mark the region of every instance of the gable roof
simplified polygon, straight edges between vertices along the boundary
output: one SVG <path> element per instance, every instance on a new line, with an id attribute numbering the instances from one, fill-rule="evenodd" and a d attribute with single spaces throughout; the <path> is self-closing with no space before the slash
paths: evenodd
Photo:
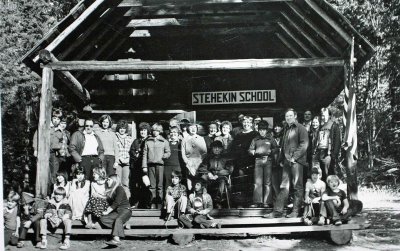
<path id="1" fill-rule="evenodd" d="M 65 18 L 54 27 L 29 51 L 20 60 L 40 75 L 39 52 L 46 48 L 60 61 L 119 60 L 199 60 L 222 59 L 272 58 L 348 58 L 352 37 L 355 41 L 356 73 L 375 52 L 372 45 L 352 27 L 348 20 L 324 0 L 154 0 L 98 0 L 94 1 L 86 0 L 78 3 Z M 94 96 L 99 95 L 98 100 L 102 100 L 105 95 L 123 96 L 126 86 L 120 78 L 126 78 L 130 88 L 140 90 L 138 100 L 152 94 L 150 89 L 154 87 L 154 78 L 147 78 L 149 73 L 140 76 L 115 73 L 111 74 L 84 72 L 77 72 L 73 74 Z M 342 90 L 343 75 L 341 70 L 325 67 L 291 70 L 291 74 L 304 76 L 302 89 L 313 95 L 319 92 L 330 92 L 324 95 L 325 104 Z M 184 87 L 189 92 L 200 83 L 207 82 L 203 89 L 209 88 L 209 82 L 218 83 L 219 88 L 236 88 L 223 82 L 235 82 L 236 74 L 225 74 L 223 80 L 220 73 L 187 73 L 173 74 L 152 72 L 157 82 L 175 82 L 192 84 L 192 88 Z M 244 73 L 245 77 L 238 76 L 241 80 L 253 78 L 256 83 L 265 78 L 270 79 L 266 74 L 278 76 L 284 74 L 281 70 L 259 72 Z M 329 81 L 331 86 L 326 87 L 316 86 L 318 82 Z M 112 87 L 102 82 L 114 79 Z M 303 101 L 302 107 L 310 104 Z"/>

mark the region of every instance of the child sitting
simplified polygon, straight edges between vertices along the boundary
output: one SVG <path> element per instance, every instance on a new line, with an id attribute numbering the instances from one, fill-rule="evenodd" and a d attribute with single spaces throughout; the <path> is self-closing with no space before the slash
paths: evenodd
<path id="1" fill-rule="evenodd" d="M 42 237 L 41 242 L 41 249 L 47 249 L 47 238 L 48 222 L 50 223 L 49 228 L 50 231 L 55 231 L 59 226 L 63 225 L 64 229 L 64 241 L 60 247 L 60 249 L 64 250 L 70 248 L 70 236 L 72 224 L 72 219 L 71 221 L 72 213 L 71 208 L 66 198 L 66 190 L 62 187 L 57 187 L 54 192 L 54 197 L 50 200 L 48 205 L 44 214 L 44 218 L 40 220 L 40 232 Z"/>
<path id="2" fill-rule="evenodd" d="M 320 179 L 322 175 L 322 171 L 314 166 L 311 171 L 311 179 L 307 180 L 305 188 L 305 201 L 304 214 L 303 216 L 305 225 L 313 225 L 313 218 L 320 215 L 320 203 L 322 195 L 326 191 L 326 186 L 324 182 Z"/>
<path id="3" fill-rule="evenodd" d="M 18 238 L 18 233 L 20 221 L 18 206 L 20 198 L 20 195 L 16 192 L 15 191 L 11 191 L 8 195 L 7 197 L 7 201 L 4 202 L 3 216 L 4 218 L 4 242 L 5 246 L 8 246 L 8 244 L 15 245 L 17 244 Z"/>
<path id="4" fill-rule="evenodd" d="M 321 206 L 321 215 L 320 219 L 318 223 L 320 225 L 325 225 L 325 219 L 327 218 L 331 219 L 334 225 L 340 225 L 344 222 L 348 221 L 350 216 L 350 212 L 348 211 L 349 207 L 349 202 L 347 198 L 346 193 L 338 187 L 340 183 L 338 176 L 334 175 L 329 175 L 327 178 L 327 184 L 328 186 L 325 192 L 322 196 L 323 203 Z"/>
<path id="5" fill-rule="evenodd" d="M 221 206 L 222 196 L 226 188 L 228 182 L 229 176 L 233 171 L 233 165 L 229 163 L 229 159 L 222 157 L 222 153 L 224 148 L 221 141 L 213 141 L 210 146 L 212 152 L 205 158 L 201 166 L 198 170 L 198 175 L 201 175 L 202 179 L 209 182 L 209 191 L 215 191 L 214 187 L 218 188 L 217 192 L 212 194 L 218 208 L 222 207 Z"/>
<path id="6" fill-rule="evenodd" d="M 105 168 L 98 167 L 93 169 L 93 180 L 91 183 L 91 194 L 89 200 L 85 209 L 85 214 L 88 214 L 88 221 L 85 227 L 89 229 L 91 228 L 100 229 L 102 228 L 98 222 L 98 220 L 102 217 L 102 213 L 107 209 L 109 205 L 106 198 L 106 192 L 105 183 L 107 178 Z"/>
<path id="7" fill-rule="evenodd" d="M 40 219 L 42 219 L 44 215 L 44 211 L 48 205 L 47 201 L 39 198 L 35 199 L 33 194 L 22 192 L 22 204 L 21 223 L 20 228 L 19 241 L 16 247 L 20 248 L 24 247 L 24 241 L 26 240 L 26 236 L 29 228 L 32 226 L 34 233 L 34 240 L 38 249 L 41 245 L 40 232 Z"/>
<path id="8" fill-rule="evenodd" d="M 72 219 L 75 220 L 83 220 L 83 213 L 89 198 L 90 182 L 86 179 L 84 170 L 82 167 L 78 167 L 75 171 L 75 179 L 72 180 L 70 186 L 70 195 L 68 199 L 70 205 L 72 209 Z"/>
<path id="9" fill-rule="evenodd" d="M 199 226 L 202 228 L 221 228 L 221 224 L 214 221 L 212 217 L 209 216 L 210 211 L 213 209 L 213 205 L 211 196 L 207 193 L 203 182 L 199 180 L 194 182 L 195 186 L 194 187 L 194 192 L 189 195 L 189 200 L 187 210 L 189 214 L 185 214 L 180 216 L 178 221 L 180 226 L 185 226 L 191 228 L 195 226 Z"/>
<path id="10" fill-rule="evenodd" d="M 172 184 L 167 188 L 166 195 L 166 204 L 167 214 L 165 218 L 166 221 L 168 221 L 172 218 L 173 214 L 173 210 L 175 207 L 176 204 L 179 210 L 178 219 L 180 215 L 186 214 L 185 213 L 187 205 L 186 187 L 182 184 L 181 185 L 182 176 L 181 172 L 177 171 L 173 171 L 171 175 L 172 180 Z"/>
<path id="11" fill-rule="evenodd" d="M 279 147 L 276 143 L 272 136 L 268 132 L 268 122 L 262 120 L 258 124 L 258 135 L 252 140 L 248 151 L 250 155 L 255 156 L 254 180 L 253 203 L 250 207 L 273 207 L 272 194 L 272 169 L 273 161 L 278 157 L 274 155 L 278 152 Z"/>
<path id="12" fill-rule="evenodd" d="M 54 192 L 57 188 L 61 187 L 64 188 L 65 192 L 66 192 L 66 196 L 64 197 L 68 198 L 69 197 L 70 189 L 70 184 L 68 181 L 67 177 L 67 173 L 65 172 L 57 172 L 56 177 L 56 181 L 53 187 L 53 193 L 51 194 L 51 198 L 54 198 Z"/>

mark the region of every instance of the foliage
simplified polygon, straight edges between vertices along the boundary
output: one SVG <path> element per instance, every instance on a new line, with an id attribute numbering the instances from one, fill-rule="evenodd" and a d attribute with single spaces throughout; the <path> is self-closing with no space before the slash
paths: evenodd
<path id="1" fill-rule="evenodd" d="M 330 0 L 329 2 L 341 12 L 361 34 L 367 38 L 376 48 L 376 52 L 369 62 L 365 65 L 356 78 L 357 84 L 357 102 L 359 145 L 359 151 L 360 163 L 366 163 L 369 168 L 373 167 L 375 158 L 382 157 L 392 156 L 398 165 L 400 149 L 398 148 L 393 140 L 392 117 L 397 108 L 393 105 L 399 103 L 393 90 L 393 86 L 400 85 L 399 76 L 400 62 L 399 58 L 400 52 L 400 30 L 399 25 L 400 1 L 372 0 Z"/>
<path id="2" fill-rule="evenodd" d="M 30 71 L 27 67 L 22 64 L 17 64 L 17 60 L 23 56 L 28 50 L 32 48 L 55 23 L 69 12 L 70 8 L 76 4 L 77 0 L 19 0 L 17 1 L 2 1 L 0 8 L 0 52 L 0 76 L 1 92 L 2 126 L 3 164 L 4 168 L 5 182 L 14 184 L 22 175 L 22 171 L 29 171 L 34 165 L 30 147 L 34 127 L 37 123 L 38 119 L 38 112 L 40 85 L 40 77 Z M 54 99 L 58 99 L 57 95 L 54 95 Z"/>

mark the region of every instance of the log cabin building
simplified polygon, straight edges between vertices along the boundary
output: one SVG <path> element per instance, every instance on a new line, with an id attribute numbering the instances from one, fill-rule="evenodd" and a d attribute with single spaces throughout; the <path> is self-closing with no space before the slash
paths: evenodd
<path id="1" fill-rule="evenodd" d="M 374 52 L 373 46 L 351 26 L 350 22 L 324 0 L 82 0 L 28 52 L 21 61 L 42 77 L 39 130 L 39 149 L 36 194 L 46 192 L 49 148 L 49 134 L 51 110 L 51 90 L 53 86 L 78 107 L 89 107 L 94 117 L 98 117 L 102 114 L 110 114 L 115 118 L 138 122 L 143 121 L 154 122 L 162 119 L 167 120 L 178 115 L 206 123 L 214 119 L 235 119 L 238 113 L 254 114 L 281 120 L 284 108 L 292 107 L 299 111 L 310 109 L 316 111 L 321 107 L 329 105 L 351 79 L 363 66 Z"/>

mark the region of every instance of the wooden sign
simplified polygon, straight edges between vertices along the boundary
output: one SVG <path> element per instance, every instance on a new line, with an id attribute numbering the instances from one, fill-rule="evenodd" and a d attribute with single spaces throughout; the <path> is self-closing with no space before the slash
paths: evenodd
<path id="1" fill-rule="evenodd" d="M 208 105 L 231 104 L 244 104 L 249 103 L 247 104 L 264 103 L 276 103 L 276 90 L 243 90 L 239 91 L 228 91 L 206 92 L 192 92 L 192 105 Z"/>

